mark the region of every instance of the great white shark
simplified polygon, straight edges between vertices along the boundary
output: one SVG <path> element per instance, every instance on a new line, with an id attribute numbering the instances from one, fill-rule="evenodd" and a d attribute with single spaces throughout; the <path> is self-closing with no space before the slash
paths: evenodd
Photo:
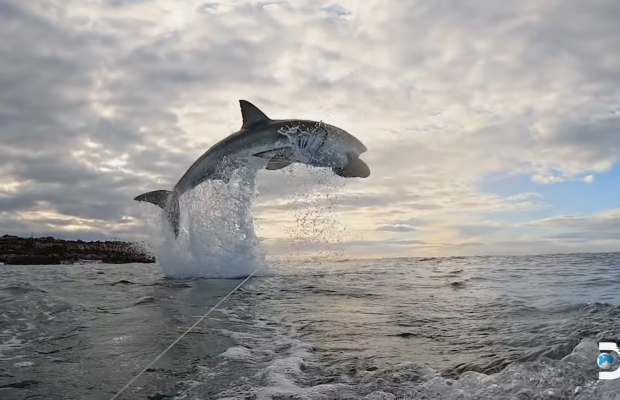
<path id="1" fill-rule="evenodd" d="M 265 170 L 278 170 L 294 163 L 301 163 L 316 167 L 330 167 L 336 175 L 347 178 L 367 178 L 370 174 L 370 169 L 358 156 L 367 151 L 366 146 L 357 138 L 340 128 L 318 121 L 295 119 L 273 120 L 247 100 L 239 100 L 242 117 L 242 128 L 215 144 L 196 160 L 171 190 L 157 190 L 139 195 L 133 199 L 140 202 L 147 202 L 157 205 L 165 211 L 176 237 L 178 236 L 180 215 L 179 199 L 181 195 L 208 180 L 221 180 L 228 184 L 234 170 L 244 165 L 251 157 L 257 157 L 266 161 Z"/>

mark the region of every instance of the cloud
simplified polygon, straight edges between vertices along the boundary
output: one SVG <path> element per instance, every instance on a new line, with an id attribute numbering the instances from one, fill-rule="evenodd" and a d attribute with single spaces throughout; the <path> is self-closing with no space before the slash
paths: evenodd
<path id="1" fill-rule="evenodd" d="M 620 209 L 614 209 L 601 213 L 583 216 L 571 215 L 559 216 L 530 222 L 526 224 L 528 226 L 552 230 L 556 232 L 549 235 L 550 238 L 564 241 L 589 241 L 594 240 L 611 241 L 615 242 L 620 235 Z"/>
<path id="2" fill-rule="evenodd" d="M 450 227 L 457 231 L 459 235 L 466 237 L 476 237 L 485 236 L 490 234 L 495 233 L 505 228 L 506 227 L 498 224 L 469 224 L 465 225 L 455 225 Z"/>
<path id="3" fill-rule="evenodd" d="M 382 225 L 376 228 L 378 231 L 397 232 L 413 232 L 418 230 L 414 227 L 410 225 L 402 224 L 388 224 L 386 225 Z"/>
<path id="4" fill-rule="evenodd" d="M 366 180 L 345 180 L 328 172 L 297 166 L 261 172 L 254 210 L 266 238 L 287 241 L 283 225 L 294 223 L 301 209 L 316 216 L 322 213 L 349 226 L 366 246 L 348 245 L 360 254 L 413 250 L 445 252 L 467 249 L 490 252 L 525 247 L 523 235 L 562 241 L 585 232 L 594 238 L 596 230 L 544 223 L 520 225 L 486 221 L 492 213 L 519 215 L 552 207 L 535 192 L 504 196 L 479 191 L 480 183 L 493 174 L 525 174 L 535 183 L 593 182 L 595 175 L 610 170 L 620 158 L 619 118 L 617 88 L 620 84 L 620 26 L 616 21 L 620 6 L 615 0 L 601 0 L 585 3 L 478 0 L 464 3 L 451 0 L 423 1 L 283 1 L 267 3 L 244 0 L 216 3 L 115 0 L 36 2 L 0 0 L 0 34 L 7 39 L 0 46 L 7 62 L 0 67 L 0 230 L 15 234 L 85 235 L 134 239 L 146 236 L 143 206 L 131 201 L 136 195 L 150 190 L 170 188 L 207 148 L 241 127 L 238 99 L 250 99 L 274 119 L 294 117 L 325 120 L 358 136 L 370 150 L 362 156 L 372 170 Z M 404 243 L 413 232 L 422 243 Z"/>

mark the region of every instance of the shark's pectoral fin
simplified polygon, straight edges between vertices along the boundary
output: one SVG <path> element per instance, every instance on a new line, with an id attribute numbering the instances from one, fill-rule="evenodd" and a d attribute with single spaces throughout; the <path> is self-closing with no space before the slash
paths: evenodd
<path id="1" fill-rule="evenodd" d="M 370 174 L 370 170 L 367 164 L 356 156 L 347 153 L 348 162 L 344 167 L 332 168 L 333 172 L 341 177 L 350 178 L 358 177 L 363 178 L 367 178 Z"/>
<path id="2" fill-rule="evenodd" d="M 293 150 L 289 147 L 281 147 L 279 148 L 273 149 L 253 154 L 254 156 L 267 159 L 272 159 L 277 158 L 275 159 L 285 160 L 290 158 L 293 154 Z"/>
<path id="3" fill-rule="evenodd" d="M 264 169 L 271 170 L 278 170 L 286 167 L 292 164 L 292 162 L 285 159 L 277 158 L 272 158 L 267 164 L 266 168 Z"/>

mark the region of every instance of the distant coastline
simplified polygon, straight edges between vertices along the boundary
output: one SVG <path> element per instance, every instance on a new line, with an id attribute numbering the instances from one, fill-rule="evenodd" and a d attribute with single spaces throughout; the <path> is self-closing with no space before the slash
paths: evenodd
<path id="1" fill-rule="evenodd" d="M 116 264 L 127 263 L 155 263 L 155 258 L 144 249 L 141 249 L 133 243 L 120 241 L 90 241 L 57 239 L 53 237 L 26 238 L 9 235 L 0 236 L 0 263 L 15 265 L 69 264 L 80 263 L 112 263 Z"/>

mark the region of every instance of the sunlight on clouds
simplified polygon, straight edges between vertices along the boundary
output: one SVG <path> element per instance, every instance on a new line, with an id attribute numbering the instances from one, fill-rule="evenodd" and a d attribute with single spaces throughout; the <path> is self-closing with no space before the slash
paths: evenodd
<path id="1" fill-rule="evenodd" d="M 107 161 L 104 161 L 103 164 L 108 166 L 114 169 L 122 170 L 123 168 L 122 167 L 126 166 L 128 162 L 128 160 L 127 162 L 129 156 L 128 154 L 124 154 L 119 157 L 116 157 L 111 159 Z"/>
<path id="2" fill-rule="evenodd" d="M 22 184 L 20 182 L 14 181 L 0 181 L 0 194 L 13 194 L 17 193 L 19 189 Z"/>
<path id="3" fill-rule="evenodd" d="M 162 18 L 162 22 L 168 30 L 173 31 L 179 30 L 184 28 L 188 20 L 193 13 L 194 9 L 189 8 L 197 2 L 187 2 L 156 0 L 154 2 L 156 6 L 166 15 Z"/>
<path id="4" fill-rule="evenodd" d="M 54 228 L 63 231 L 85 231 L 97 229 L 98 228 L 93 226 L 96 221 L 84 219 L 79 219 L 72 217 L 63 215 L 50 211 L 33 211 L 31 212 L 21 212 L 16 214 L 18 218 L 29 220 L 36 220 L 50 228 Z"/>
<path id="5" fill-rule="evenodd" d="M 45 218 L 49 219 L 70 220 L 74 219 L 72 217 L 64 216 L 51 211 L 31 211 L 27 212 L 22 212 L 18 213 L 19 217 L 30 219 Z M 88 222 L 87 219 L 83 221 Z"/>
<path id="6" fill-rule="evenodd" d="M 106 172 L 117 171 L 132 172 L 124 168 L 128 163 L 129 154 L 125 154 L 118 156 L 113 155 L 110 151 L 104 151 L 95 155 L 93 153 L 82 150 L 72 152 L 74 158 L 89 168 L 97 171 Z M 99 162 L 93 162 L 93 160 L 99 157 Z"/>
<path id="7" fill-rule="evenodd" d="M 88 150 L 76 150 L 71 153 L 72 157 L 83 167 L 85 167 L 89 170 L 104 173 L 121 173 L 134 176 L 143 179 L 154 182 L 159 181 L 161 176 L 141 171 L 133 171 L 127 167 L 129 161 L 130 155 L 126 153 L 116 157 L 112 152 L 103 149 L 101 152 L 93 153 L 94 149 L 101 149 L 100 145 L 91 141 L 86 140 L 84 143 Z M 117 180 L 120 176 L 117 176 L 112 179 Z"/>
<path id="8" fill-rule="evenodd" d="M 108 93 L 104 83 L 102 79 L 96 79 L 96 80 L 90 93 L 90 104 L 94 111 L 99 115 L 105 118 L 109 118 L 114 117 L 114 107 L 110 106 L 106 101 Z"/>
<path id="9" fill-rule="evenodd" d="M 10 2 L 0 12 L 0 28 L 5 36 L 19 41 L 2 45 L 8 58 L 20 60 L 19 68 L 8 66 L 0 72 L 3 88 L 23 81 L 20 91 L 3 91 L 0 98 L 7 111 L 0 162 L 7 179 L 0 184 L 0 211 L 18 210 L 26 215 L 19 222 L 2 213 L 0 229 L 29 230 L 48 219 L 57 219 L 56 229 L 86 229 L 131 239 L 144 233 L 133 197 L 148 190 L 169 189 L 208 147 L 241 127 L 238 99 L 250 100 L 272 118 L 304 118 L 320 120 L 345 128 L 370 148 L 362 157 L 372 169 L 369 179 L 340 180 L 327 184 L 300 167 L 260 173 L 255 211 L 263 235 L 271 240 L 270 249 L 282 248 L 290 232 L 309 242 L 323 234 L 335 242 L 311 245 L 329 252 L 342 245 L 352 254 L 446 254 L 567 248 L 585 237 L 593 244 L 605 240 L 586 226 L 604 226 L 609 238 L 614 219 L 604 214 L 579 217 L 569 225 L 563 216 L 518 224 L 489 220 L 490 213 L 509 213 L 524 222 L 527 212 L 553 212 L 554 205 L 535 193 L 492 194 L 478 188 L 492 176 L 527 176 L 532 183 L 559 186 L 569 182 L 601 183 L 598 174 L 610 171 L 620 158 L 617 109 L 620 62 L 620 28 L 613 16 L 619 5 L 613 0 L 592 3 L 540 2 L 534 0 L 414 1 L 229 1 L 216 4 L 191 1 L 157 0 Z M 43 199 L 59 214 L 53 217 L 32 214 Z M 331 219 L 335 225 L 329 233 L 321 230 Z M 310 215 L 318 227 L 313 231 Z"/>
<path id="10" fill-rule="evenodd" d="M 100 220 L 73 217 L 52 211 L 30 211 L 28 212 L 18 212 L 11 215 L 8 219 L 15 221 L 26 221 L 31 223 L 26 226 L 34 233 L 38 234 L 50 229 L 58 231 L 60 233 L 84 233 L 91 232 L 96 233 L 102 230 L 118 229 L 119 233 L 134 228 L 140 225 L 140 222 L 129 216 L 124 216 L 118 221 L 110 223 Z"/>
<path id="11" fill-rule="evenodd" d="M 543 184 L 556 183 L 564 182 L 566 179 L 562 177 L 554 176 L 549 176 L 535 175 L 532 177 L 532 181 L 534 182 Z"/>
<path id="12" fill-rule="evenodd" d="M 88 139 L 84 140 L 84 145 L 89 149 L 95 149 L 100 147 L 102 146 L 98 143 L 96 143 Z M 76 156 L 77 155 L 81 155 L 84 153 L 82 152 L 77 152 Z"/>

